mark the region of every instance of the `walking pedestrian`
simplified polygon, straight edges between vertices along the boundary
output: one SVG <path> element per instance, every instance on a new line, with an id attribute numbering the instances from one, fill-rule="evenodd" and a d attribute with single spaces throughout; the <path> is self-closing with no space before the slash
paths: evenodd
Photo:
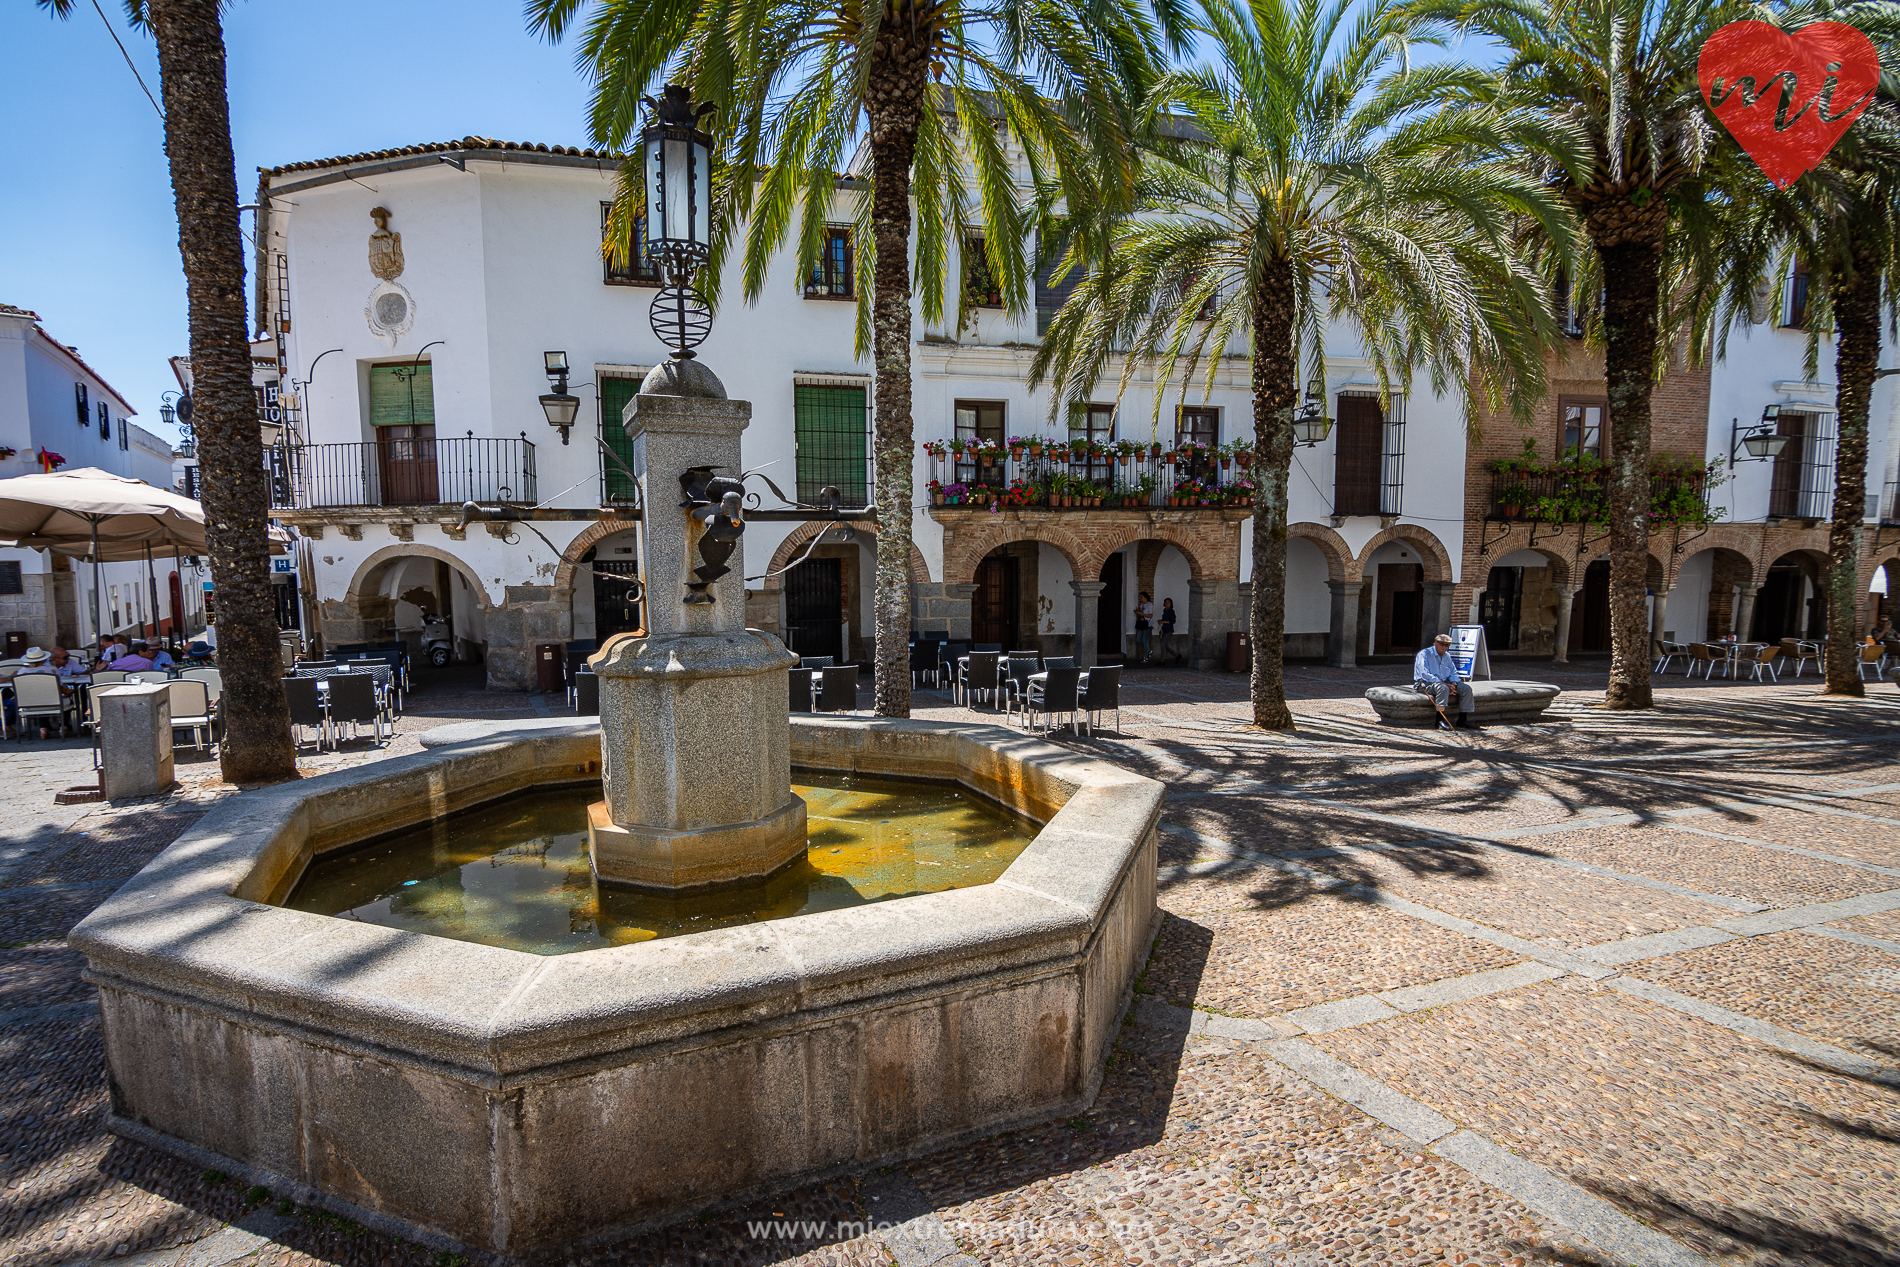
<path id="1" fill-rule="evenodd" d="M 1161 662 L 1166 663 L 1171 638 L 1174 634 L 1177 621 L 1177 615 L 1172 598 L 1165 598 L 1160 616 L 1161 641 L 1159 650 Z"/>
<path id="2" fill-rule="evenodd" d="M 1154 609 L 1149 592 L 1143 591 L 1139 593 L 1135 614 L 1136 663 L 1144 663 L 1149 659 Z"/>

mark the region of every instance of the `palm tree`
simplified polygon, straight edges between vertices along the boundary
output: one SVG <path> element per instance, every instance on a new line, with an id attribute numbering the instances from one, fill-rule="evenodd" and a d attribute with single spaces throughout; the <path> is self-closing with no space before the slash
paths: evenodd
<path id="1" fill-rule="evenodd" d="M 1150 126 L 1131 214 L 1099 216 L 1080 230 L 1064 264 L 1079 268 L 1092 243 L 1095 268 L 1057 315 L 1032 367 L 1032 381 L 1051 378 L 1059 401 L 1081 398 L 1120 354 L 1123 392 L 1140 366 L 1156 365 L 1155 415 L 1179 368 L 1188 381 L 1204 363 L 1210 379 L 1231 343 L 1241 341 L 1251 355 L 1255 459 L 1251 694 L 1256 725 L 1291 728 L 1283 677 L 1288 484 L 1301 379 L 1324 376 L 1324 331 L 1329 318 L 1354 318 L 1384 393 L 1408 391 L 1413 373 L 1428 369 L 1433 389 L 1501 405 L 1507 385 L 1519 401 L 1542 393 L 1542 346 L 1556 335 L 1539 280 L 1513 249 L 1512 235 L 1531 222 L 1561 243 L 1569 233 L 1564 205 L 1522 170 L 1483 157 L 1508 142 L 1494 115 L 1437 108 L 1448 91 L 1471 88 L 1478 72 L 1452 66 L 1408 66 L 1407 44 L 1433 33 L 1382 0 L 1201 0 L 1200 33 L 1216 64 L 1166 76 L 1148 99 Z"/>
<path id="2" fill-rule="evenodd" d="M 1723 199 L 1745 201 L 1747 182 L 1736 180 L 1738 149 L 1718 139 L 1697 87 L 1697 62 L 1703 38 L 1742 7 L 1733 0 L 1419 0 L 1419 13 L 1450 20 L 1501 45 L 1506 56 L 1491 85 L 1500 110 L 1535 114 L 1543 126 L 1527 135 L 1521 161 L 1571 202 L 1592 249 L 1582 253 L 1571 290 L 1583 311 L 1597 311 L 1590 331 L 1605 349 L 1605 375 L 1610 423 L 1608 469 L 1612 655 L 1605 705 L 1614 708 L 1651 708 L 1650 638 L 1645 606 L 1649 521 L 1650 396 L 1694 299 L 1689 288 L 1664 285 L 1694 252 L 1712 250 Z"/>
<path id="3" fill-rule="evenodd" d="M 810 275 L 823 244 L 840 177 L 861 140 L 866 157 L 852 171 L 862 183 L 856 206 L 857 273 L 874 281 L 858 288 L 858 354 L 873 357 L 876 534 L 875 709 L 881 716 L 908 716 L 913 437 L 911 399 L 913 202 L 916 210 L 915 270 L 927 322 L 944 319 L 947 273 L 981 231 L 981 251 L 1009 307 L 1021 310 L 1028 294 L 1026 186 L 1071 187 L 1091 163 L 1110 169 L 1100 189 L 1125 188 L 1128 110 L 1156 73 L 1156 37 L 1137 0 L 1014 0 L 971 10 L 945 0 L 891 0 L 876 8 L 850 0 L 597 0 L 581 41 L 579 59 L 597 81 L 590 124 L 595 144 L 624 151 L 639 127 L 640 98 L 669 71 L 719 107 L 723 174 L 718 178 L 714 252 L 703 285 L 716 292 L 725 258 L 749 224 L 742 250 L 744 296 L 758 298 L 773 254 L 796 231 L 799 279 Z M 627 166 L 616 205 L 608 249 L 622 254 L 643 203 L 637 167 Z M 558 40 L 575 24 L 584 0 L 529 0 L 530 28 Z M 960 285 L 955 295 L 959 325 L 969 306 Z"/>
<path id="4" fill-rule="evenodd" d="M 1725 284 L 1704 306 L 1699 324 L 1705 332 L 1719 329 L 1722 350 L 1734 315 L 1745 310 L 1761 278 L 1784 282 L 1797 257 L 1810 271 L 1807 364 L 1809 378 L 1817 377 L 1822 339 L 1831 331 L 1836 337 L 1837 431 L 1826 601 L 1828 640 L 1825 650 L 1826 694 L 1863 696 L 1855 638 L 1860 595 L 1859 558 L 1865 511 L 1870 401 L 1879 373 L 1883 301 L 1890 322 L 1900 323 L 1900 230 L 1895 221 L 1900 202 L 1900 76 L 1900 10 L 1890 3 L 1831 4 L 1824 2 L 1786 7 L 1760 16 L 1791 29 L 1825 19 L 1861 28 L 1882 52 L 1885 70 L 1878 96 L 1818 167 L 1785 192 L 1765 192 L 1741 208 L 1737 223 L 1724 237 L 1719 273 Z"/>
<path id="5" fill-rule="evenodd" d="M 229 120 L 220 0 L 128 0 L 127 11 L 134 25 L 150 31 L 158 50 L 166 143 L 180 232 L 180 245 L 187 282 L 194 427 L 203 471 L 202 498 L 218 613 L 218 658 L 222 676 L 220 771 L 226 783 L 270 783 L 296 777 L 295 751 L 281 678 L 278 623 L 268 558 L 269 491 L 263 464 L 251 377 L 244 281 L 245 267 Z M 37 0 L 61 18 L 69 15 L 73 0 Z"/>

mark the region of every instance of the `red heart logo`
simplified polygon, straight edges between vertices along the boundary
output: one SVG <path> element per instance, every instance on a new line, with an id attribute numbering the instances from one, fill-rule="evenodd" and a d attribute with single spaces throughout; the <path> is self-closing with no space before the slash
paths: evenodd
<path id="1" fill-rule="evenodd" d="M 1820 162 L 1871 101 L 1879 78 L 1879 62 L 1873 45 L 1863 33 L 1847 25 L 1820 21 L 1790 33 L 1763 22 L 1739 21 L 1720 28 L 1703 45 L 1698 62 L 1698 84 L 1711 109 L 1778 188 L 1785 188 Z"/>

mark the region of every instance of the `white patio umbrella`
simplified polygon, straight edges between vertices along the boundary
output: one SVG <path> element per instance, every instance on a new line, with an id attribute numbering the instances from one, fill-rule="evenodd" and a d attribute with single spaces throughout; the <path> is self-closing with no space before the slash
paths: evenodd
<path id="1" fill-rule="evenodd" d="M 92 613 L 95 637 L 103 634 L 99 608 L 101 562 L 146 559 L 155 602 L 155 578 L 151 577 L 151 549 L 179 554 L 199 554 L 207 551 L 202 508 L 198 502 L 142 482 L 92 467 L 0 479 L 0 538 L 16 545 L 90 557 L 94 566 Z"/>

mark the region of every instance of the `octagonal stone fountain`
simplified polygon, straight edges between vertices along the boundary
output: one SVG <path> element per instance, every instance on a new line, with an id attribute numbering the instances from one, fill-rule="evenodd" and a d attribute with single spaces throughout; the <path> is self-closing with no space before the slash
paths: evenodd
<path id="1" fill-rule="evenodd" d="M 458 725 L 429 732 L 424 751 L 224 801 L 69 934 L 99 991 L 114 1131 L 401 1235 L 507 1257 L 529 1253 L 1082 1109 L 1091 1099 L 1153 931 L 1160 784 L 1003 728 L 786 715 L 788 654 L 772 636 L 738 628 L 743 568 L 707 580 L 690 564 L 698 537 L 721 526 L 661 490 L 680 464 L 736 463 L 742 404 L 678 390 L 678 376 L 652 378 L 627 411 L 645 490 L 649 630 L 602 649 L 603 718 Z M 671 891 L 773 882 L 807 850 L 805 805 L 790 793 L 791 770 L 931 781 L 1031 820 L 1034 836 L 994 880 L 671 936 L 557 955 L 415 932 L 285 906 L 311 867 L 399 831 L 453 832 L 461 814 L 517 794 L 566 788 L 590 803 L 594 884 Z"/>

